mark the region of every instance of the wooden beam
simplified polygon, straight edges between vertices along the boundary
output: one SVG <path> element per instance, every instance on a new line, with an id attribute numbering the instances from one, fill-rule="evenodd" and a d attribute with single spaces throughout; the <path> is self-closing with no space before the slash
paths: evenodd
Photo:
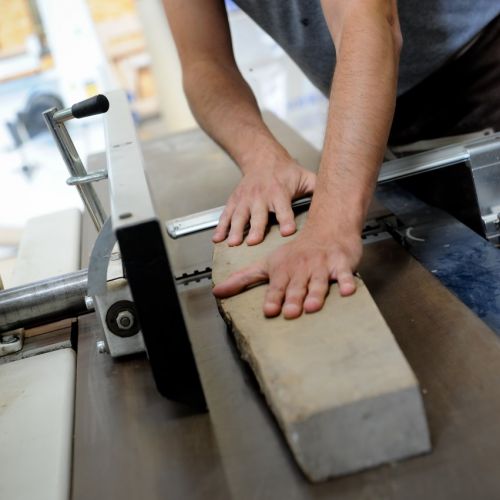
<path id="1" fill-rule="evenodd" d="M 9 280 L 4 279 L 6 288 L 17 286 L 76 271 L 80 268 L 81 213 L 76 207 L 32 218 L 26 224 L 19 247 L 15 265 Z"/>
<path id="2" fill-rule="evenodd" d="M 219 301 L 220 310 L 234 332 L 241 354 L 249 363 L 299 465 L 309 479 L 318 481 L 430 451 L 429 434 L 418 382 L 362 280 L 358 280 L 358 291 L 351 297 L 340 298 L 337 285 L 332 285 L 322 312 L 304 315 L 295 320 L 285 320 L 282 316 L 270 319 L 263 317 L 262 308 L 266 286 L 255 287 L 237 296 Z M 225 242 L 215 246 L 212 278 L 217 285 L 231 273 L 262 258 L 284 241 L 274 226 L 263 243 L 257 246 L 228 247 Z M 303 213 L 297 221 L 300 228 L 306 218 Z"/>

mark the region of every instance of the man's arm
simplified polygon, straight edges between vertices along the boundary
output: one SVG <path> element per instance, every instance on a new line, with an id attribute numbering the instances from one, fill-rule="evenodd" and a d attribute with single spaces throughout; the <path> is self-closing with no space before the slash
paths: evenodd
<path id="1" fill-rule="evenodd" d="M 295 224 L 290 200 L 312 193 L 316 176 L 299 166 L 276 140 L 263 121 L 254 96 L 238 69 L 233 54 L 227 16 L 223 0 L 165 0 L 164 4 L 179 54 L 182 67 L 184 88 L 193 113 L 202 128 L 225 149 L 238 165 L 244 174 L 241 182 L 229 199 L 214 235 L 215 242 L 224 240 L 229 231 L 228 244 L 237 245 L 243 241 L 244 228 L 250 220 L 251 229 L 247 239 L 247 244 L 255 244 L 262 241 L 267 223 L 269 210 L 275 212 L 283 235 L 295 233 Z"/>
<path id="2" fill-rule="evenodd" d="M 355 292 L 354 272 L 362 255 L 361 231 L 383 157 L 395 106 L 399 57 L 402 42 L 397 12 L 396 0 L 321 0 L 323 11 L 336 48 L 337 61 L 330 98 L 330 107 L 324 148 L 315 192 L 305 227 L 293 242 L 283 245 L 266 260 L 235 274 L 213 290 L 218 297 L 232 295 L 252 284 L 266 279 L 270 281 L 264 307 L 265 315 L 276 316 L 282 309 L 286 318 L 298 317 L 303 311 L 314 312 L 323 306 L 330 280 L 338 280 L 341 295 L 349 295 Z"/>
<path id="3" fill-rule="evenodd" d="M 330 96 L 329 116 L 319 176 L 318 192 L 314 196 L 309 224 L 320 230 L 327 230 L 330 225 L 327 218 L 334 214 L 337 224 L 345 224 L 345 231 L 360 233 L 382 161 L 394 112 L 400 51 L 402 43 L 397 12 L 396 0 L 322 0 L 323 10 L 336 47 L 337 63 Z"/>

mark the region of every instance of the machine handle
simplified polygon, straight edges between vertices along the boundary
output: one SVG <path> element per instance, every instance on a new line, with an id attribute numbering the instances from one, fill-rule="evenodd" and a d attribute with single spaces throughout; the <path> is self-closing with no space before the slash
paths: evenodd
<path id="1" fill-rule="evenodd" d="M 84 100 L 80 102 L 76 103 L 71 106 L 71 112 L 74 118 L 82 118 L 99 114 L 106 113 L 109 108 L 109 101 L 104 95 L 100 94 Z"/>

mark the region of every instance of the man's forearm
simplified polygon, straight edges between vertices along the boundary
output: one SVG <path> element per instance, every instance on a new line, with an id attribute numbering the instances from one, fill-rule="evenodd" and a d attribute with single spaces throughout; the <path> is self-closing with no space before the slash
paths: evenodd
<path id="1" fill-rule="evenodd" d="M 337 63 L 331 93 L 328 123 L 318 181 L 310 214 L 310 225 L 322 228 L 330 227 L 333 231 L 361 231 L 382 160 L 393 115 L 396 95 L 399 55 L 401 43 L 398 36 L 399 30 L 392 25 L 390 16 L 381 10 L 376 2 L 361 2 L 362 5 L 347 15 L 336 42 Z"/>
<path id="2" fill-rule="evenodd" d="M 192 111 L 201 127 L 219 144 L 223 147 L 240 167 L 244 173 L 253 168 L 260 165 L 264 166 L 277 162 L 289 161 L 288 153 L 275 139 L 263 121 L 254 95 L 237 68 L 218 65 L 214 60 L 194 63 L 184 71 L 184 87 Z"/>

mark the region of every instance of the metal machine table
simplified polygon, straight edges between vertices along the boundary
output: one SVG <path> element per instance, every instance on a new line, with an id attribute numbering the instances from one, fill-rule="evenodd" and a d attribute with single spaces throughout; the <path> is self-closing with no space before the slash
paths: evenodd
<path id="1" fill-rule="evenodd" d="M 360 272 L 420 382 L 432 437 L 433 453 L 316 485 L 309 483 L 299 471 L 249 369 L 241 359 L 218 311 L 207 281 L 181 291 L 180 295 L 193 348 L 211 413 L 198 415 L 177 404 L 167 401 L 157 394 L 146 358 L 138 356 L 117 361 L 95 350 L 95 342 L 100 333 L 93 315 L 80 317 L 78 350 L 72 499 L 96 498 L 144 499 L 177 498 L 289 499 L 332 498 L 448 499 L 497 498 L 500 482 L 495 474 L 500 466 L 500 430 L 497 424 L 500 407 L 500 346 L 494 333 L 392 238 L 367 245 Z M 146 163 L 158 210 L 165 220 L 222 204 L 239 177 L 234 165 L 195 131 L 164 140 L 149 142 L 144 149 Z M 210 233 L 204 233 L 168 243 L 176 274 L 211 264 Z M 305 165 L 314 167 L 318 154 L 278 122 L 271 123 L 277 135 Z M 84 232 L 83 263 L 95 235 L 88 220 Z M 92 161 L 99 168 L 100 156 Z M 206 164 L 200 164 L 200 157 L 206 157 Z"/>

